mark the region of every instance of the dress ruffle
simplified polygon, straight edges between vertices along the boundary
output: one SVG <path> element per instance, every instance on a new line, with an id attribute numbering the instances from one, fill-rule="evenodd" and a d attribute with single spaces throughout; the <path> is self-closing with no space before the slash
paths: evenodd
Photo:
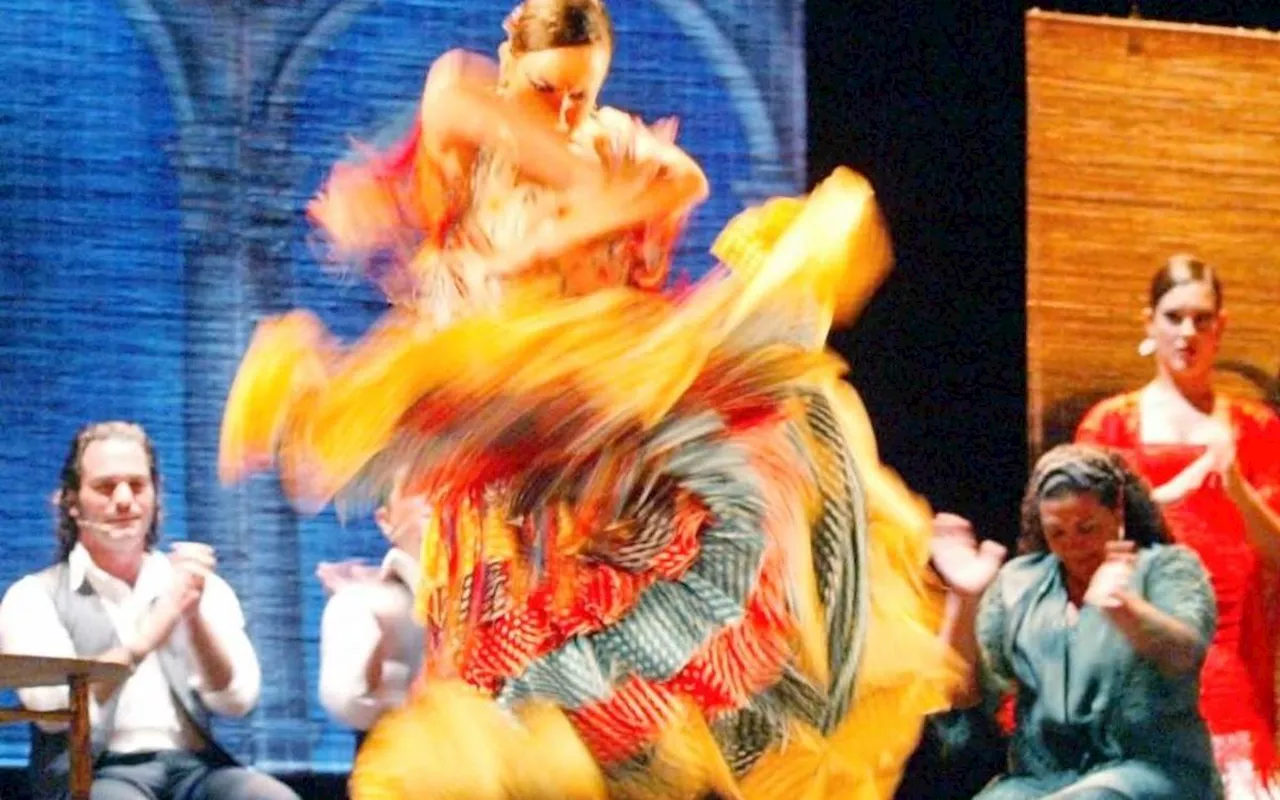
<path id="1" fill-rule="evenodd" d="M 424 537 L 421 613 L 433 643 L 430 669 L 409 706 L 387 717 L 363 748 L 352 785 L 354 798 L 569 796 L 694 797 L 712 789 L 727 797 L 890 797 L 927 713 L 943 708 L 957 671 L 936 635 L 942 594 L 925 585 L 929 510 L 880 464 L 865 411 L 822 344 L 832 323 L 854 316 L 884 276 L 890 250 L 868 184 L 841 170 L 808 198 L 777 200 L 735 218 L 715 246 L 726 268 L 676 298 L 624 287 L 567 299 L 536 285 L 513 287 L 497 308 L 437 328 L 400 311 L 352 349 L 340 350 L 312 317 L 297 313 L 261 327 L 234 384 L 224 420 L 221 473 L 233 479 L 273 462 L 291 499 L 303 510 L 371 504 L 397 481 L 429 498 L 435 511 Z M 445 761 L 420 756 L 429 743 L 462 725 L 482 730 L 471 744 L 506 756 Z M 538 793 L 527 766 L 545 756 L 547 763 L 577 764 L 561 782 L 589 793 Z M 575 735 L 534 742 L 521 716 L 547 706 Z M 460 717 L 456 677 L 494 699 L 493 707 Z"/>

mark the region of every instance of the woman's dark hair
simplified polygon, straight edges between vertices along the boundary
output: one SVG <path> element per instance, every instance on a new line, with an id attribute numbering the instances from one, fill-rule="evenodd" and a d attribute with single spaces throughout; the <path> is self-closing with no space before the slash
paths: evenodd
<path id="1" fill-rule="evenodd" d="M 612 46 L 614 38 L 612 22 L 603 0 L 525 0 L 510 13 L 504 26 L 509 36 L 511 51 L 515 54 L 602 43 Z"/>
<path id="2" fill-rule="evenodd" d="M 71 510 L 76 506 L 78 493 L 81 487 L 83 455 L 92 442 L 117 439 L 136 442 L 141 445 L 147 457 L 149 472 L 156 496 L 156 510 L 145 540 L 147 547 L 153 547 L 158 539 L 158 527 L 160 515 L 160 484 L 157 460 L 153 444 L 142 427 L 132 422 L 110 421 L 89 424 L 78 430 L 72 440 L 62 468 L 60 485 L 53 497 L 56 513 L 56 562 L 66 561 L 78 541 L 79 529 Z"/>
<path id="3" fill-rule="evenodd" d="M 1121 511 L 1126 539 L 1134 542 L 1138 548 L 1170 542 L 1170 537 L 1161 512 L 1151 496 L 1148 484 L 1132 470 L 1118 453 L 1091 446 L 1064 445 L 1053 448 L 1038 460 L 1028 483 L 1021 507 L 1021 527 L 1017 550 L 1022 554 L 1046 551 L 1047 547 L 1041 522 L 1040 504 L 1044 500 L 1092 493 L 1107 508 Z"/>
<path id="4" fill-rule="evenodd" d="M 1151 281 L 1149 292 L 1149 307 L 1154 309 L 1166 293 L 1180 285 L 1196 282 L 1206 282 L 1210 284 L 1214 293 L 1216 309 L 1221 309 L 1223 302 L 1223 289 L 1215 270 L 1204 262 L 1191 255 L 1178 254 L 1171 257 L 1154 275 Z"/>

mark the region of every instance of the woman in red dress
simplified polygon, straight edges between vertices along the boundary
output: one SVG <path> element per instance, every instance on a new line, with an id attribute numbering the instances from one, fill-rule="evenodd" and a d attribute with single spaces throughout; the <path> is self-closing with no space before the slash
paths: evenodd
<path id="1" fill-rule="evenodd" d="M 1077 430 L 1077 441 L 1119 448 L 1155 489 L 1152 496 L 1162 505 L 1175 539 L 1197 551 L 1210 573 L 1219 608 L 1219 625 L 1202 673 L 1201 708 L 1214 739 L 1215 755 L 1230 798 L 1273 797 L 1277 792 L 1275 737 L 1276 730 L 1274 577 L 1280 564 L 1280 418 L 1263 403 L 1217 393 L 1212 386 L 1213 365 L 1226 322 L 1221 284 L 1211 267 L 1189 256 L 1175 256 L 1155 274 L 1151 284 L 1142 354 L 1154 356 L 1157 374 L 1146 387 L 1102 401 L 1087 414 Z"/>

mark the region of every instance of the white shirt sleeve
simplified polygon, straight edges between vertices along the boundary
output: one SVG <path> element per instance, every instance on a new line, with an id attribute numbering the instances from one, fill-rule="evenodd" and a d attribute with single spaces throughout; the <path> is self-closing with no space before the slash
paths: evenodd
<path id="1" fill-rule="evenodd" d="M 192 686 L 208 709 L 213 713 L 231 717 L 242 717 L 249 713 L 259 700 L 261 687 L 261 670 L 258 658 L 246 631 L 242 608 L 233 590 L 220 576 L 213 574 L 207 578 L 198 613 L 227 654 L 232 666 L 232 680 L 226 687 L 216 691 L 208 689 L 204 684 L 202 673 L 197 664 L 191 664 Z"/>
<path id="2" fill-rule="evenodd" d="M 0 651 L 7 654 L 40 656 L 58 658 L 78 658 L 70 635 L 60 619 L 47 589 L 38 576 L 30 575 L 21 579 L 8 589 L 0 603 Z M 69 708 L 69 687 L 63 686 L 17 688 L 18 696 L 23 706 L 34 711 L 53 711 Z M 68 725 L 60 723 L 39 723 L 41 728 L 50 732 L 64 731 Z M 96 722 L 100 714 L 100 706 L 90 695 L 91 722 Z"/>
<path id="3" fill-rule="evenodd" d="M 372 693 L 367 684 L 367 670 L 371 659 L 377 657 L 383 634 L 374 609 L 379 609 L 385 614 L 412 614 L 412 598 L 404 587 L 388 582 L 370 582 L 343 587 L 332 596 L 325 607 L 321 626 L 319 691 L 321 704 L 335 719 L 357 730 L 368 730 L 382 713 L 403 701 L 404 691 L 412 677 L 406 663 L 386 658 L 382 665 L 382 682 Z"/>

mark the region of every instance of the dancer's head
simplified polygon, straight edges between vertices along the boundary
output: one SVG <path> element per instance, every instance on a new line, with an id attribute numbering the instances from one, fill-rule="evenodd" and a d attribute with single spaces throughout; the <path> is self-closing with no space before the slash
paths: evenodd
<path id="1" fill-rule="evenodd" d="M 1118 455 L 1098 448 L 1064 444 L 1051 450 L 1037 462 L 1027 486 L 1022 505 L 1019 550 L 1024 553 L 1050 551 L 1060 558 L 1069 575 L 1086 581 L 1106 558 L 1107 543 L 1120 539 L 1131 540 L 1140 548 L 1170 540 L 1162 516 L 1151 497 L 1146 483 L 1130 469 Z"/>
<path id="2" fill-rule="evenodd" d="M 1146 320 L 1147 343 L 1160 371 L 1180 382 L 1205 383 L 1210 377 L 1226 321 L 1222 305 L 1222 286 L 1212 267 L 1189 255 L 1175 255 L 1155 273 L 1151 281 Z"/>
<path id="3" fill-rule="evenodd" d="M 613 31 L 611 21 L 603 0 L 524 0 L 508 17 L 504 26 L 509 36 L 500 48 L 501 84 L 506 95 L 535 111 L 544 113 L 564 130 L 572 131 L 594 107 L 608 71 L 613 49 Z"/>

